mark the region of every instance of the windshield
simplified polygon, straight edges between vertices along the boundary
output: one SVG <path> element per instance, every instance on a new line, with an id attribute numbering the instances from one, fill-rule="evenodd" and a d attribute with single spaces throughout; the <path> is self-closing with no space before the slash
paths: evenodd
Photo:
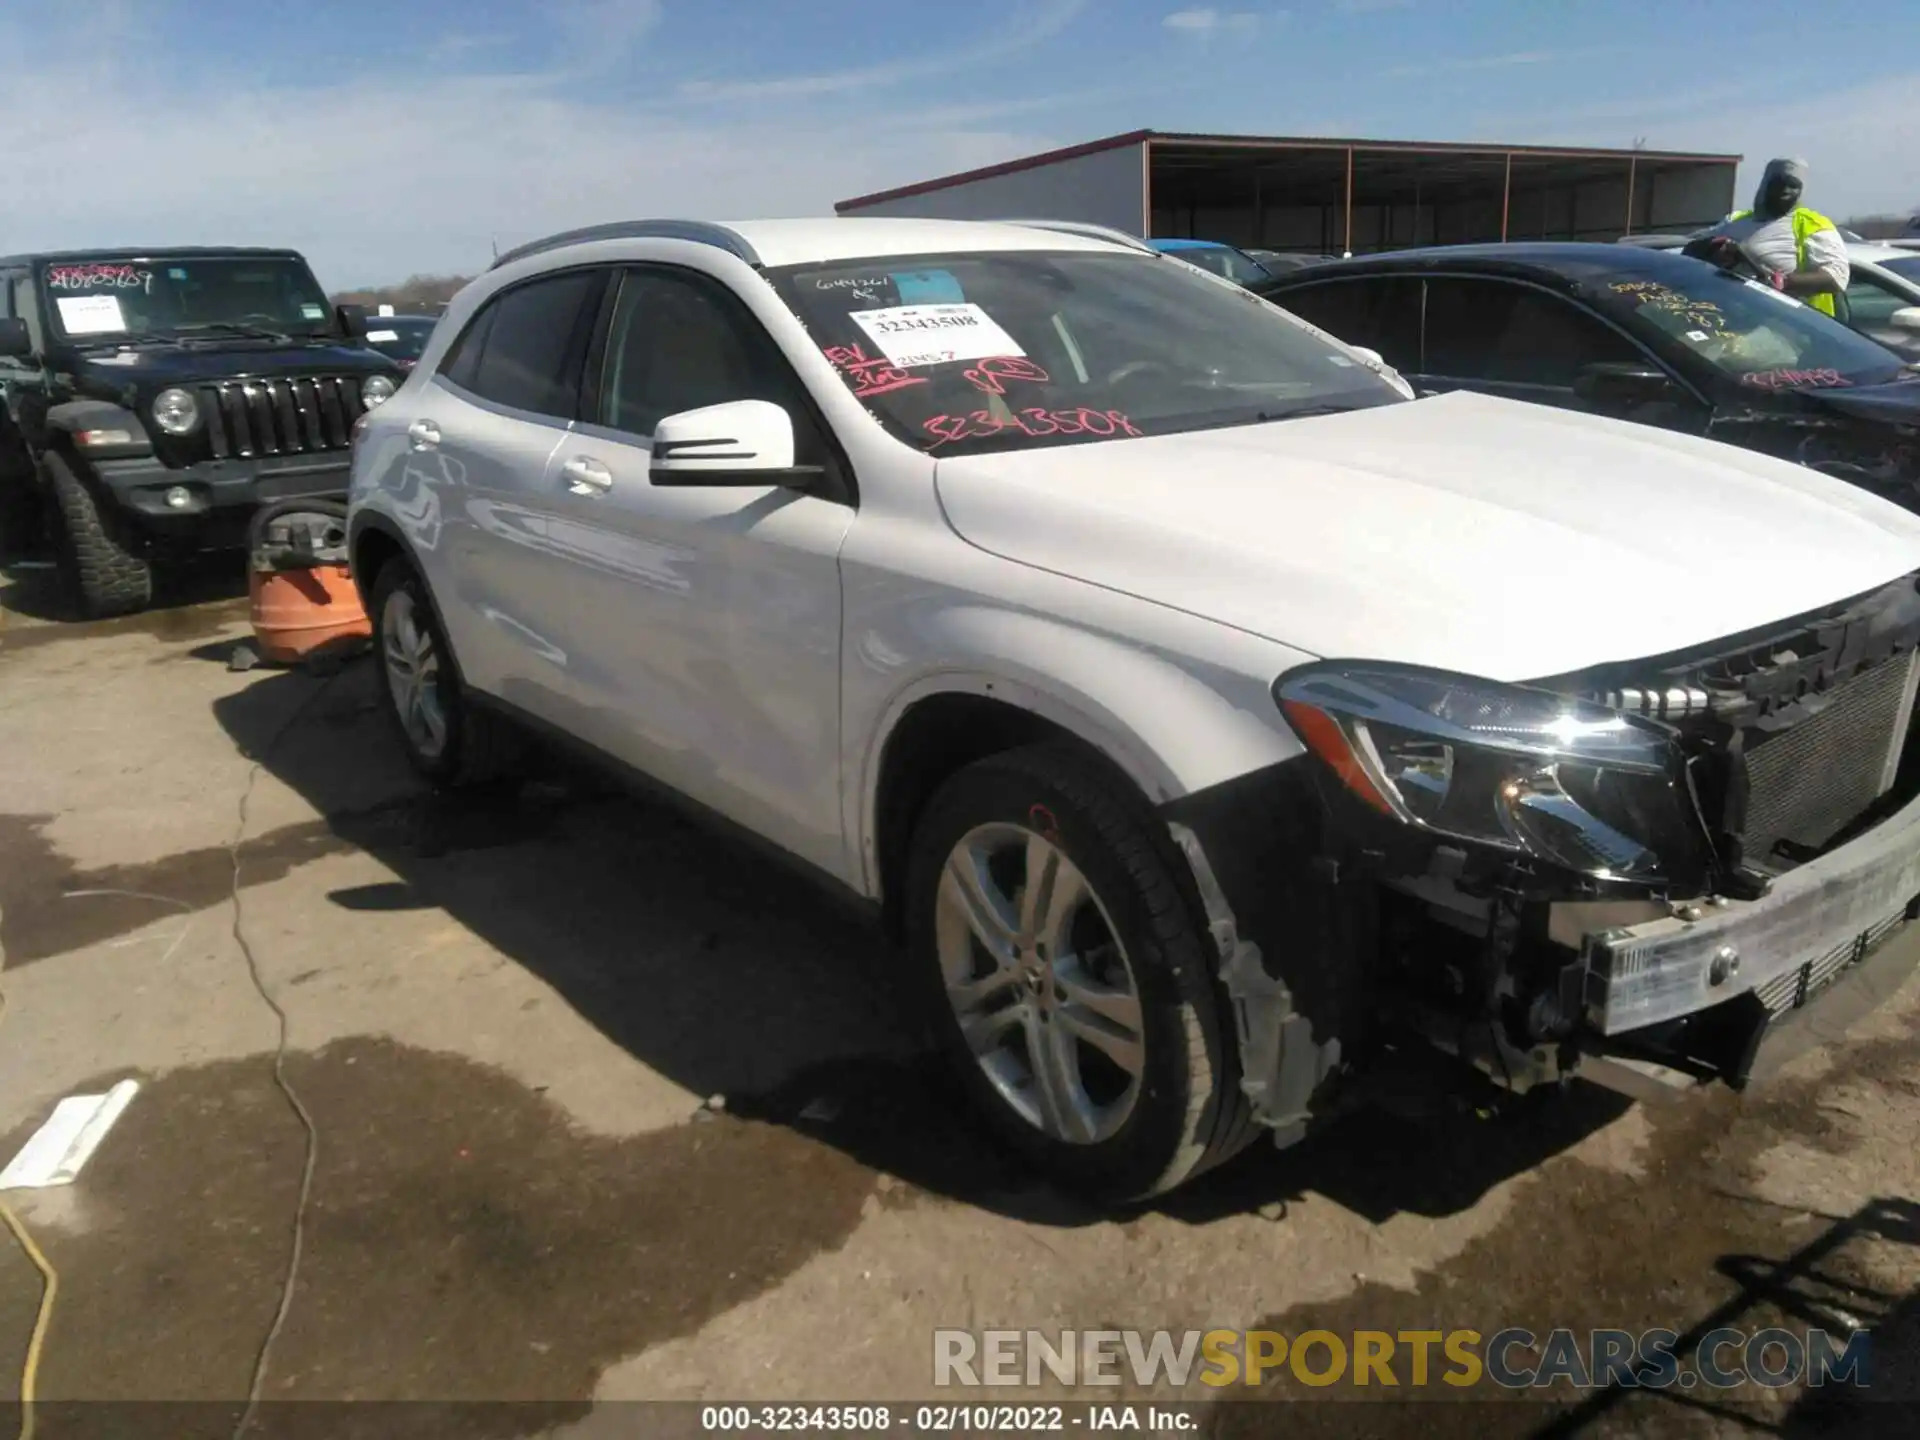
<path id="1" fill-rule="evenodd" d="M 1900 257 L 1879 262 L 1880 268 L 1891 272 L 1906 280 L 1920 284 L 1920 253 L 1909 257 Z"/>
<path id="2" fill-rule="evenodd" d="M 854 393 L 891 433 L 922 450 L 944 454 L 1052 446 L 1088 440 L 1176 433 L 1385 404 L 1404 398 L 1386 379 L 1253 296 L 1159 259 L 1126 254 L 1007 252 L 877 259 L 773 271 L 770 277 Z"/>
<path id="3" fill-rule="evenodd" d="M 78 340 L 123 341 L 145 337 L 258 332 L 273 336 L 313 336 L 332 333 L 333 309 L 305 263 L 290 257 L 208 257 L 156 260 L 138 258 L 46 263 L 43 274 L 55 320 L 67 336 Z"/>
<path id="4" fill-rule="evenodd" d="M 1657 343 L 1684 348 L 1739 382 L 1762 390 L 1881 383 L 1897 377 L 1902 363 L 1894 354 L 1829 317 L 1761 283 L 1732 276 L 1702 264 L 1698 278 L 1689 276 L 1679 282 L 1623 272 L 1592 283 L 1602 309 L 1611 309 L 1631 330 L 1657 332 Z"/>
<path id="5" fill-rule="evenodd" d="M 392 317 L 373 317 L 368 320 L 367 342 L 371 347 L 396 360 L 419 360 L 435 327 L 435 321 Z"/>
<path id="6" fill-rule="evenodd" d="M 1243 253 L 1229 247 L 1208 247 L 1184 248 L 1167 252 L 1174 257 L 1244 285 L 1271 278 L 1271 272 Z"/>

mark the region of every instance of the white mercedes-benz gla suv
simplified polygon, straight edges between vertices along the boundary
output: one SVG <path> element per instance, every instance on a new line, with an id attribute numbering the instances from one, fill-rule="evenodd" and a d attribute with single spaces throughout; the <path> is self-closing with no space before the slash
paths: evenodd
<path id="1" fill-rule="evenodd" d="M 1380 1036 L 1416 1030 L 1513 1088 L 1581 1073 L 1622 1087 L 1720 1077 L 1740 1085 L 1882 996 L 1920 957 L 1920 748 L 1909 744 L 1920 637 L 1920 518 L 1811 470 L 1692 437 L 1468 394 L 1420 400 L 1379 360 L 1138 242 L 1037 225 L 857 219 L 607 225 L 522 247 L 460 293 L 400 392 L 363 420 L 353 452 L 351 543 L 396 727 L 418 770 L 443 783 L 497 768 L 527 730 L 564 738 L 745 830 L 870 904 L 897 940 L 937 1034 L 991 1122 L 1049 1175 L 1113 1200 L 1170 1189 L 1266 1131 L 1289 1143 L 1364 1071 Z"/>

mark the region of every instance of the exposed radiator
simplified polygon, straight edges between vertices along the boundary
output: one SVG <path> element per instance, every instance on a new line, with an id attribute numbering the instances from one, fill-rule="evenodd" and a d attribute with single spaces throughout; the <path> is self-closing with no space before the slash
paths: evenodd
<path id="1" fill-rule="evenodd" d="M 1824 846 L 1890 788 L 1908 728 L 1919 656 L 1912 652 L 1886 660 L 1835 689 L 1818 712 L 1776 735 L 1750 738 L 1744 760 L 1748 783 L 1743 852 L 1762 867 L 1779 860 L 1774 848 L 1782 841 L 1814 849 Z"/>

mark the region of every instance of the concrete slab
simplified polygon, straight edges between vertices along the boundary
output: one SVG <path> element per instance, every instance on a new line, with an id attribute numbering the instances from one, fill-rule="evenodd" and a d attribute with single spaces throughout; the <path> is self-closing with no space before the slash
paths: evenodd
<path id="1" fill-rule="evenodd" d="M 1162 1207 L 1098 1216 L 1035 1188 L 983 1143 L 896 1017 L 891 956 L 801 880 L 591 778 L 554 770 L 529 787 L 452 800 L 422 794 L 385 735 L 366 666 L 329 678 L 224 668 L 245 609 L 230 597 L 95 627 L 38 619 L 31 581 L 0 626 L 0 1102 L 0 1146 L 9 1154 L 60 1095 L 136 1075 L 146 1086 L 76 1187 L 14 1198 L 64 1278 L 40 1393 L 48 1398 L 230 1402 L 180 1415 L 225 1434 L 280 1296 L 306 1135 L 271 1076 L 277 1021 L 253 985 L 248 958 L 290 1017 L 289 1078 L 321 1134 L 300 1284 L 267 1377 L 270 1398 L 501 1401 L 419 1433 L 530 1435 L 632 1399 L 930 1399 L 934 1327 L 1397 1329 L 1689 1326 L 1732 1305 L 1747 1328 L 1833 1308 L 1873 1318 L 1910 1361 L 1920 1239 L 1886 1218 L 1917 1197 L 1920 990 L 1870 1019 L 1847 1053 L 1810 1055 L 1766 1092 L 1704 1094 L 1651 1110 L 1582 1089 L 1482 1114 L 1441 1094 L 1422 1118 L 1363 1116 L 1284 1156 L 1260 1151 Z M 1429 1404 L 1364 1412 L 1279 1375 L 1250 1393 L 1287 1407 L 1228 1405 L 1196 1385 L 1217 1434 L 1527 1434 L 1542 1418 L 1533 1407 Z M 23 1260 L 0 1247 L 0 1401 L 11 1393 L 37 1290 Z M 1609 1401 L 1587 1419 L 1592 1433 L 1711 1434 L 1693 1409 L 1645 1398 Z M 1799 1425 L 1825 1413 L 1754 1392 L 1752 1414 Z"/>

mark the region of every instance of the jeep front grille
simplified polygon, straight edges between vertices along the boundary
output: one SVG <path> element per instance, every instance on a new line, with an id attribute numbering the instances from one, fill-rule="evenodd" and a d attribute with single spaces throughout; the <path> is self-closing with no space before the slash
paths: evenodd
<path id="1" fill-rule="evenodd" d="M 364 408 L 360 400 L 360 376 L 323 376 L 236 381 L 201 387 L 198 396 L 206 423 L 209 446 L 214 459 L 243 458 L 347 449 L 351 427 Z"/>
<path id="2" fill-rule="evenodd" d="M 1793 847 L 1820 849 L 1891 788 L 1913 705 L 1916 651 L 1890 658 L 1834 688 L 1818 711 L 1774 736 L 1749 731 L 1745 763 L 1748 792 L 1743 829 L 1743 854 L 1761 867 L 1779 863 L 1775 850 L 1783 840 Z"/>

